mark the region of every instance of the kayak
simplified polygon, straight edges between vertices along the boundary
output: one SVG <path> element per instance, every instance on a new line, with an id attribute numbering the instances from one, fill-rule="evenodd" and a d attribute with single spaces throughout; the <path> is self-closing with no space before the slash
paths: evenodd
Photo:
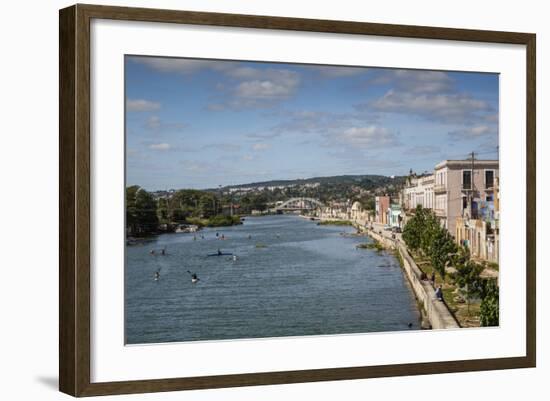
<path id="1" fill-rule="evenodd" d="M 206 255 L 208 256 L 230 256 L 234 254 L 231 253 L 215 253 L 211 254 Z"/>

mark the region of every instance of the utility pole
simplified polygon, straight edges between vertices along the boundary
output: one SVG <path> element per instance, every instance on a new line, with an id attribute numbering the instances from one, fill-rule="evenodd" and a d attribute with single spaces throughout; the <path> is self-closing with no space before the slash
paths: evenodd
<path id="1" fill-rule="evenodd" d="M 473 218 L 472 212 L 474 188 L 474 167 L 475 153 L 472 151 L 470 155 L 471 157 L 471 170 L 470 183 L 470 187 L 468 197 L 468 209 L 467 211 L 469 219 Z"/>

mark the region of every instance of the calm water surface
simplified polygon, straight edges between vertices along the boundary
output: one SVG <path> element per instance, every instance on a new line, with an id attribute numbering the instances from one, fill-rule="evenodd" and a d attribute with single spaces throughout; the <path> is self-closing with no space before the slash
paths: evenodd
<path id="1" fill-rule="evenodd" d="M 351 227 L 317 226 L 315 222 L 294 216 L 249 217 L 241 226 L 201 230 L 194 241 L 194 234 L 164 234 L 142 245 L 127 246 L 125 297 L 126 344 L 182 341 L 332 334 L 409 330 L 408 323 L 413 323 L 412 329 L 419 329 L 419 314 L 413 294 L 395 257 L 391 253 L 354 249 L 358 243 L 371 241 L 365 237 L 342 235 L 355 232 Z M 238 255 L 238 261 L 233 261 L 231 256 L 206 256 L 218 250 Z M 166 247 L 166 255 L 150 256 L 149 251 Z M 193 285 L 189 271 L 196 273 L 201 280 Z M 154 272 L 160 270 L 160 280 L 154 281 Z M 216 233 L 225 235 L 225 240 L 216 239 Z"/>

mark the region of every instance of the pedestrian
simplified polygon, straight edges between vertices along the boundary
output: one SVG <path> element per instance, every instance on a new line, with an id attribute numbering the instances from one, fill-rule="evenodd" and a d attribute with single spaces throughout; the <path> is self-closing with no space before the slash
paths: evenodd
<path id="1" fill-rule="evenodd" d="M 442 289 L 441 285 L 439 286 L 438 286 L 435 292 L 435 294 L 436 298 L 440 301 L 443 301 L 443 296 Z"/>

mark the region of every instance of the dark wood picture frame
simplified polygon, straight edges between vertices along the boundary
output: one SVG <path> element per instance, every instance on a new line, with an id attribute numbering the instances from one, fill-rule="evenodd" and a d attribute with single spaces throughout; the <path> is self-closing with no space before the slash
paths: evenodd
<path id="1" fill-rule="evenodd" d="M 60 59 L 59 82 L 60 101 L 59 106 L 60 141 L 59 194 L 60 241 L 59 322 L 59 391 L 75 396 L 86 396 L 242 386 L 368 378 L 532 367 L 536 366 L 536 259 L 536 129 L 536 86 L 536 34 L 365 23 L 355 22 L 163 10 L 89 5 L 76 5 L 60 10 L 59 17 L 59 55 Z M 174 378 L 113 382 L 91 383 L 90 372 L 90 177 L 90 23 L 93 18 L 117 20 L 156 22 L 348 34 L 513 44 L 526 45 L 527 99 L 526 139 L 527 147 L 526 278 L 526 357 L 517 357 L 357 367 Z"/>

